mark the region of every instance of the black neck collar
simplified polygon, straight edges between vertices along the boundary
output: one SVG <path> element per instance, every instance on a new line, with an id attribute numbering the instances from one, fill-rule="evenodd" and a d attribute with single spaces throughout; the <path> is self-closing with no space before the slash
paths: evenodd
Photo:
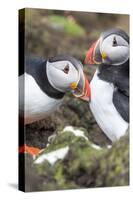
<path id="1" fill-rule="evenodd" d="M 109 82 L 114 83 L 114 84 L 121 79 L 121 80 L 124 79 L 129 79 L 129 58 L 126 62 L 120 65 L 111 65 L 103 64 L 102 62 L 101 66 L 100 64 L 98 69 L 99 69 L 98 77 L 103 80 Z"/>

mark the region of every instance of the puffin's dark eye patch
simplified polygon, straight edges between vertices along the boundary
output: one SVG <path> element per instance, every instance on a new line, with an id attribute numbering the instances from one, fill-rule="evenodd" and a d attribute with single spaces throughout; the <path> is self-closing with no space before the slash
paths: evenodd
<path id="1" fill-rule="evenodd" d="M 69 70 L 69 65 L 67 64 L 63 70 L 64 73 L 68 74 Z"/>
<path id="2" fill-rule="evenodd" d="M 115 47 L 118 45 L 117 42 L 116 37 L 113 38 L 113 42 L 112 46 Z"/>

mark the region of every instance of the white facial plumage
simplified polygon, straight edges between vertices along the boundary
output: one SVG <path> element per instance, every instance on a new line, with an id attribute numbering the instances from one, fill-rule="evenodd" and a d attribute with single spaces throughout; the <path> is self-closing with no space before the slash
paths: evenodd
<path id="1" fill-rule="evenodd" d="M 65 92 L 70 90 L 70 84 L 74 82 L 77 82 L 79 78 L 79 74 L 78 71 L 72 63 L 68 61 L 64 61 L 48 62 L 47 60 L 47 75 L 48 79 L 52 86 L 62 92 Z"/>
<path id="2" fill-rule="evenodd" d="M 129 45 L 127 41 L 122 37 L 120 35 L 114 34 L 109 35 L 107 38 L 106 37 L 103 41 L 101 38 L 100 45 L 100 51 L 102 55 L 106 54 L 105 59 L 103 55 L 103 63 L 111 64 L 115 65 L 119 65 L 124 63 L 128 60 L 129 56 Z"/>

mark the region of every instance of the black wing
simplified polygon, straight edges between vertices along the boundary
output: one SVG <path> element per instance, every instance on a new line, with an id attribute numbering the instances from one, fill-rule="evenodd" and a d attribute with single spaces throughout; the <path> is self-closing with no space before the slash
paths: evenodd
<path id="1" fill-rule="evenodd" d="M 114 84 L 115 90 L 113 96 L 113 102 L 115 106 L 115 107 L 125 121 L 129 122 L 129 59 L 127 62 L 123 64 L 118 66 L 108 65 L 103 64 L 99 66 L 99 75 L 98 73 L 99 78 L 103 80 Z"/>
<path id="2" fill-rule="evenodd" d="M 129 122 L 129 97 L 127 96 L 118 89 L 114 91 L 113 96 L 113 102 L 115 106 L 115 107 L 125 121 Z"/>
<path id="3" fill-rule="evenodd" d="M 127 62 L 123 64 L 118 66 L 113 65 L 109 65 L 101 64 L 99 67 L 99 73 L 98 75 L 100 79 L 114 84 L 114 86 L 115 86 L 120 90 L 126 95 L 129 96 L 129 59 Z"/>
<path id="4" fill-rule="evenodd" d="M 25 66 L 20 65 L 19 70 L 19 76 L 23 75 L 25 72 L 29 73 L 29 74 L 38 66 L 43 62 L 46 61 L 40 58 L 38 58 L 27 56 L 25 56 L 24 65 Z"/>
<path id="5" fill-rule="evenodd" d="M 114 84 L 123 94 L 129 97 L 129 61 L 120 71 L 118 74 L 118 76 L 117 76 L 115 81 Z"/>

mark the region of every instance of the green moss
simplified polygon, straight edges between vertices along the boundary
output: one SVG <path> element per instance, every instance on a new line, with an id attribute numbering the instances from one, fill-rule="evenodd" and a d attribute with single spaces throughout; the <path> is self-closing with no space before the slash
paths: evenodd
<path id="1" fill-rule="evenodd" d="M 128 136 L 122 138 L 117 142 L 113 145 L 111 149 L 104 148 L 100 149 L 95 149 L 90 141 L 82 137 L 78 137 L 74 136 L 72 132 L 67 132 L 59 131 L 53 139 L 53 140 L 50 144 L 50 146 L 45 149 L 49 149 L 49 151 L 55 148 L 60 147 L 61 144 L 65 146 L 68 145 L 69 149 L 68 153 L 63 160 L 57 160 L 55 164 L 51 165 L 46 161 L 41 164 L 37 165 L 36 168 L 41 176 L 44 177 L 43 182 L 43 190 L 47 190 L 70 189 L 78 188 L 99 187 L 114 186 L 129 185 L 129 161 Z"/>
<path id="2" fill-rule="evenodd" d="M 55 137 L 53 137 L 53 138 L 50 142 L 49 146 L 42 151 L 39 156 L 43 154 L 44 153 L 48 153 L 55 150 L 62 148 L 69 145 L 70 144 L 72 144 L 78 141 L 78 140 L 82 141 L 80 140 L 85 140 L 85 138 L 81 137 L 77 137 L 70 131 L 56 131 L 55 133 Z M 86 130 L 83 128 L 78 128 L 78 130 L 80 130 L 84 131 L 85 135 L 87 135 Z"/>

